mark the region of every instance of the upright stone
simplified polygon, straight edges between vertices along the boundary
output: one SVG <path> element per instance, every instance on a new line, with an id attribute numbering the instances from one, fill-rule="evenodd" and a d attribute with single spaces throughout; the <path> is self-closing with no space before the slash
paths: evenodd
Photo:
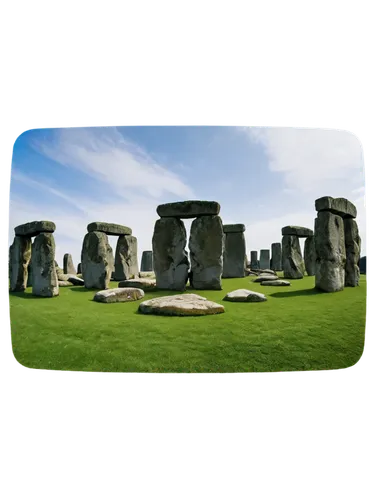
<path id="1" fill-rule="evenodd" d="M 258 257 L 258 252 L 256 251 L 251 251 L 250 258 L 250 266 L 252 270 L 257 269 L 259 268 Z"/>
<path id="2" fill-rule="evenodd" d="M 32 287 L 32 276 L 33 276 L 31 263 L 31 259 L 30 258 L 30 262 L 28 266 L 28 272 L 27 283 L 27 287 Z"/>
<path id="3" fill-rule="evenodd" d="M 315 221 L 315 239 L 316 261 L 315 287 L 327 292 L 333 292 L 343 290 L 345 282 L 345 267 L 346 257 L 345 242 L 344 223 L 342 217 L 334 214 L 328 211 L 320 211 Z"/>
<path id="4" fill-rule="evenodd" d="M 186 231 L 184 224 L 180 219 L 172 217 L 164 217 L 157 220 L 155 224 L 152 242 L 153 252 L 153 261 L 156 280 L 156 286 L 161 289 L 176 290 L 184 290 L 188 279 L 189 262 L 185 248 L 187 240 Z"/>
<path id="5" fill-rule="evenodd" d="M 271 247 L 272 257 L 272 262 L 271 269 L 275 271 L 281 271 L 282 269 L 282 252 L 281 243 L 277 242 L 278 243 L 272 243 Z"/>
<path id="6" fill-rule="evenodd" d="M 270 250 L 268 249 L 264 249 L 260 250 L 260 259 L 259 266 L 260 264 L 260 269 L 269 269 L 270 267 Z"/>
<path id="7" fill-rule="evenodd" d="M 55 243 L 53 233 L 40 233 L 35 238 L 32 247 L 31 264 L 33 272 L 32 275 L 32 294 L 43 297 L 50 297 L 57 296 L 59 293 L 58 280 L 55 265 Z"/>
<path id="8" fill-rule="evenodd" d="M 137 250 L 137 237 L 128 235 L 118 237 L 115 255 L 115 266 L 114 275 L 115 281 L 118 281 L 130 279 L 138 277 L 139 273 Z"/>
<path id="9" fill-rule="evenodd" d="M 345 286 L 355 287 L 359 285 L 360 270 L 359 268 L 360 250 L 361 242 L 359 234 L 357 222 L 351 218 L 346 218 L 344 221 L 345 243 L 346 251 L 345 280 Z"/>
<path id="10" fill-rule="evenodd" d="M 80 262 L 77 266 L 77 274 L 81 274 L 82 272 L 82 266 Z"/>
<path id="11" fill-rule="evenodd" d="M 367 260 L 366 256 L 364 256 L 360 258 L 359 263 L 360 274 L 366 274 L 366 260 Z"/>
<path id="12" fill-rule="evenodd" d="M 305 269 L 304 262 L 302 257 L 300 245 L 299 241 L 299 237 L 295 235 L 285 235 L 282 239 L 282 265 L 284 276 L 284 278 L 295 279 L 299 279 L 303 278 Z"/>
<path id="13" fill-rule="evenodd" d="M 77 274 L 76 270 L 74 266 L 71 254 L 65 254 L 63 258 L 63 268 L 64 274 Z"/>
<path id="14" fill-rule="evenodd" d="M 315 244 L 315 240 L 314 236 L 310 236 L 306 238 L 304 248 L 304 256 L 305 268 L 308 275 L 309 276 L 315 276 L 316 268 L 316 257 Z"/>
<path id="15" fill-rule="evenodd" d="M 141 272 L 149 272 L 153 271 L 153 252 L 151 251 L 143 251 L 141 261 Z"/>
<path id="16" fill-rule="evenodd" d="M 246 256 L 246 244 L 244 234 L 245 226 L 241 224 L 234 225 L 223 225 L 224 237 L 223 270 L 222 278 L 232 278 L 243 277 L 245 276 Z M 234 227 L 238 228 L 238 231 L 233 231 Z"/>
<path id="17" fill-rule="evenodd" d="M 112 265 L 113 257 L 109 251 L 109 246 L 108 237 L 104 232 L 94 231 L 86 234 L 84 238 L 82 250 L 81 254 L 82 274 L 86 288 L 91 289 L 98 289 L 102 290 L 108 288 L 113 264 Z"/>
<path id="18" fill-rule="evenodd" d="M 10 290 L 15 292 L 23 291 L 27 288 L 28 274 L 28 267 L 31 256 L 31 238 L 29 237 L 15 236 L 13 243 L 10 247 L 9 252 L 9 268 Z"/>
<path id="19" fill-rule="evenodd" d="M 191 271 L 190 283 L 194 289 L 209 289 L 222 290 L 221 278 L 223 270 L 224 233 L 221 218 L 217 215 L 211 216 L 200 216 L 194 220 L 191 226 L 189 244 Z M 242 267 L 245 261 L 242 257 Z"/>

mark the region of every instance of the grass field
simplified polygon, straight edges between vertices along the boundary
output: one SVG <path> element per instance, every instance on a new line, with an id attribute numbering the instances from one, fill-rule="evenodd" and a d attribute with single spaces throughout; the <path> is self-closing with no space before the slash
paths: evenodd
<path id="1" fill-rule="evenodd" d="M 92 301 L 95 292 L 81 287 L 60 287 L 60 296 L 53 298 L 33 297 L 29 288 L 23 293 L 10 293 L 10 310 L 13 351 L 17 360 L 26 367 L 45 369 L 87 371 L 140 372 L 246 372 L 337 369 L 352 366 L 361 356 L 364 344 L 366 305 L 366 277 L 361 275 L 361 286 L 330 294 L 315 291 L 313 276 L 291 281 L 291 287 L 265 287 L 252 282 L 252 277 L 223 280 L 223 291 L 186 291 L 199 294 L 225 306 L 225 314 L 201 317 L 168 317 L 138 314 L 137 310 L 140 302 L 105 304 Z M 226 293 L 240 287 L 264 293 L 269 298 L 266 303 L 231 303 L 222 300 Z M 145 299 L 170 294 L 164 291 L 146 292 Z M 111 282 L 111 287 L 117 287 L 117 282 Z"/>

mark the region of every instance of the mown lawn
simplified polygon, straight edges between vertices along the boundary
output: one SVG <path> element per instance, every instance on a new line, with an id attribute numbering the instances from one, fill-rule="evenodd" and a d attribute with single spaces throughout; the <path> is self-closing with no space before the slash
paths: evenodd
<path id="1" fill-rule="evenodd" d="M 34 368 L 64 370 L 128 372 L 246 372 L 337 369 L 352 366 L 360 359 L 364 344 L 366 304 L 366 280 L 362 274 L 360 286 L 331 294 L 321 293 L 315 290 L 313 276 L 291 281 L 291 287 L 265 287 L 252 282 L 253 277 L 223 280 L 223 291 L 189 291 L 225 305 L 225 314 L 202 317 L 167 317 L 137 314 L 139 302 L 109 304 L 97 303 L 92 300 L 95 293 L 82 287 L 60 288 L 60 296 L 53 298 L 39 298 L 31 296 L 31 288 L 24 293 L 10 293 L 10 311 L 13 351 L 16 358 L 23 366 Z M 231 303 L 222 300 L 226 293 L 239 288 L 244 288 L 265 293 L 269 301 L 262 303 Z M 145 299 L 169 294 L 163 290 L 145 294 Z M 118 284 L 111 281 L 111 288 Z"/>

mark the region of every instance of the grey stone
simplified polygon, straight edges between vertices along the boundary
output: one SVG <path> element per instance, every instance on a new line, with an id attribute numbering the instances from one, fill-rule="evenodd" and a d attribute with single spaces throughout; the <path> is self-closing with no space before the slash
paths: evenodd
<path id="1" fill-rule="evenodd" d="M 70 275 L 67 281 L 76 286 L 84 286 L 84 280 L 76 276 L 72 275 Z"/>
<path id="2" fill-rule="evenodd" d="M 264 249 L 260 250 L 260 260 L 259 265 L 260 263 L 260 269 L 265 269 L 270 267 L 270 250 L 268 249 Z"/>
<path id="3" fill-rule="evenodd" d="M 153 252 L 151 251 L 143 251 L 141 261 L 141 269 L 139 269 L 143 272 L 149 272 L 153 271 Z"/>
<path id="4" fill-rule="evenodd" d="M 303 278 L 305 270 L 304 262 L 302 257 L 300 245 L 298 236 L 294 235 L 287 235 L 282 237 L 282 263 L 284 278 L 295 279 L 299 279 Z"/>
<path id="5" fill-rule="evenodd" d="M 139 288 L 143 290 L 150 290 L 155 289 L 156 285 L 156 280 L 154 279 L 142 278 L 139 278 L 135 279 L 131 279 L 125 280 L 120 282 L 118 286 L 121 288 L 124 287 L 128 287 Z"/>
<path id="6" fill-rule="evenodd" d="M 225 278 L 239 278 L 245 276 L 246 245 L 244 233 L 242 232 L 230 232 L 224 234 L 223 270 L 222 277 Z"/>
<path id="7" fill-rule="evenodd" d="M 230 292 L 225 296 L 223 300 L 234 302 L 262 302 L 267 300 L 267 298 L 264 294 L 244 289 L 240 289 Z"/>
<path id="8" fill-rule="evenodd" d="M 176 218 L 169 217 L 158 219 L 155 224 L 152 242 L 153 250 L 153 258 L 154 270 L 156 278 L 156 286 L 161 289 L 178 290 L 184 290 L 188 279 L 189 262 L 185 248 L 187 240 L 185 227 L 183 222 Z"/>
<path id="9" fill-rule="evenodd" d="M 58 280 L 58 285 L 59 287 L 63 287 L 72 286 L 72 283 L 68 281 L 64 281 Z"/>
<path id="10" fill-rule="evenodd" d="M 224 226 L 223 224 L 223 229 L 224 233 L 241 233 L 245 232 L 246 228 L 244 224 L 225 224 Z"/>
<path id="11" fill-rule="evenodd" d="M 341 217 L 328 211 L 320 211 L 315 221 L 315 238 L 316 264 L 315 287 L 327 292 L 343 291 L 345 280 L 345 267 L 346 257 L 345 244 L 344 223 Z"/>
<path id="12" fill-rule="evenodd" d="M 132 235 L 132 229 L 128 227 L 121 225 L 112 223 L 102 222 L 93 222 L 87 225 L 87 232 L 97 232 L 95 231 L 103 232 L 108 235 L 117 236 L 128 235 Z"/>
<path id="13" fill-rule="evenodd" d="M 354 219 L 348 218 L 344 220 L 345 243 L 346 251 L 345 278 L 345 286 L 355 287 L 359 285 L 360 272 L 359 265 L 361 241 L 360 239 L 357 222 Z"/>
<path id="14" fill-rule="evenodd" d="M 77 274 L 81 274 L 82 272 L 82 266 L 80 262 L 77 266 Z"/>
<path id="15" fill-rule="evenodd" d="M 142 272 L 142 270 L 139 274 L 139 278 L 143 278 L 156 279 L 155 273 L 153 271 L 151 272 Z"/>
<path id="16" fill-rule="evenodd" d="M 29 237 L 15 236 L 12 244 L 9 250 L 9 268 L 10 290 L 16 292 L 23 291 L 26 289 L 28 281 L 28 268 L 31 257 L 31 238 Z"/>
<path id="17" fill-rule="evenodd" d="M 107 235 L 103 232 L 96 231 L 87 233 L 84 238 L 81 255 L 82 274 L 86 289 L 98 289 L 100 290 L 108 288 L 112 270 L 112 264 L 111 257 L 113 257 L 109 251 L 109 244 Z"/>
<path id="18" fill-rule="evenodd" d="M 14 231 L 17 236 L 23 236 L 32 237 L 36 236 L 41 233 L 52 233 L 55 231 L 56 227 L 54 223 L 50 221 L 35 221 L 27 223 L 15 227 Z"/>
<path id="19" fill-rule="evenodd" d="M 223 271 L 224 236 L 222 222 L 220 216 L 214 215 L 212 216 L 202 216 L 195 219 L 191 226 L 189 244 L 191 271 L 190 283 L 193 288 L 198 289 L 209 289 L 222 290 L 221 280 Z M 244 266 L 244 261 L 242 257 L 242 266 Z"/>
<path id="20" fill-rule="evenodd" d="M 32 282 L 32 294 L 37 296 L 46 297 L 51 297 L 59 295 L 58 280 L 55 265 L 55 243 L 53 233 L 40 233 L 35 238 L 32 246 L 31 259 L 31 263 L 33 271 Z"/>
<path id="21" fill-rule="evenodd" d="M 286 226 L 282 228 L 282 235 L 285 236 L 289 236 L 306 237 L 313 236 L 314 233 L 313 230 L 304 227 L 296 226 Z"/>
<path id="22" fill-rule="evenodd" d="M 336 215 L 338 215 L 344 218 L 357 218 L 357 210 L 354 204 L 348 200 L 344 198 L 334 198 L 327 196 L 319 198 L 315 202 L 315 207 L 318 212 L 323 211 L 328 211 Z"/>
<path id="23" fill-rule="evenodd" d="M 179 295 L 175 295 L 151 299 L 141 303 L 138 310 L 144 314 L 152 314 L 172 316 L 197 316 L 217 314 L 225 312 L 224 306 L 208 300 L 205 298 L 195 294 L 181 294 Z"/>
<path id="24" fill-rule="evenodd" d="M 316 260 L 315 244 L 315 240 L 314 236 L 311 236 L 306 238 L 304 248 L 304 260 L 306 272 L 309 276 L 315 276 Z"/>
<path id="25" fill-rule="evenodd" d="M 278 279 L 278 280 L 268 281 L 264 281 L 260 284 L 263 286 L 290 286 L 290 282 L 283 280 Z"/>
<path id="26" fill-rule="evenodd" d="M 254 279 L 253 282 L 258 283 L 260 283 L 264 281 L 274 281 L 280 278 L 277 277 L 279 276 L 273 275 L 261 275 Z"/>
<path id="27" fill-rule="evenodd" d="M 27 283 L 27 287 L 32 287 L 32 271 L 31 260 L 31 256 L 30 259 L 30 263 L 29 263 L 27 271 L 28 271 Z"/>
<path id="28" fill-rule="evenodd" d="M 272 270 L 277 271 L 281 271 L 282 269 L 282 252 L 281 243 L 277 242 L 276 243 L 272 243 L 271 247 L 272 257 L 272 264 L 271 266 Z"/>
<path id="29" fill-rule="evenodd" d="M 135 236 L 119 236 L 117 243 L 115 257 L 115 265 L 114 278 L 116 281 L 129 279 L 138 277 L 139 272 L 137 252 L 137 239 Z"/>
<path id="30" fill-rule="evenodd" d="M 258 272 L 258 274 L 263 275 L 268 274 L 273 275 L 277 275 L 275 271 L 271 269 L 260 269 L 256 272 Z"/>
<path id="31" fill-rule="evenodd" d="M 360 274 L 366 274 L 366 256 L 364 256 L 360 258 L 359 263 Z"/>
<path id="32" fill-rule="evenodd" d="M 144 297 L 144 291 L 138 288 L 124 287 L 125 288 L 117 288 L 107 289 L 97 292 L 92 300 L 99 302 L 107 303 L 128 302 L 139 300 Z"/>
<path id="33" fill-rule="evenodd" d="M 74 266 L 71 254 L 65 254 L 63 258 L 63 270 L 65 274 L 76 274 L 76 270 Z"/>
<path id="34" fill-rule="evenodd" d="M 220 211 L 220 206 L 218 202 L 212 201 L 189 200 L 187 201 L 170 203 L 159 205 L 157 208 L 157 212 L 160 217 L 193 218 L 205 215 L 218 215 Z"/>
<path id="35" fill-rule="evenodd" d="M 258 268 L 258 252 L 256 251 L 251 251 L 250 254 L 250 266 L 252 270 L 254 270 Z"/>

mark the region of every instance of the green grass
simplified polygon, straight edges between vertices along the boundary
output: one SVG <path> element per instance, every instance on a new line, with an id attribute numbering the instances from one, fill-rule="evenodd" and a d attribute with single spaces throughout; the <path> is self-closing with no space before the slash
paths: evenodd
<path id="1" fill-rule="evenodd" d="M 253 277 L 223 280 L 223 291 L 187 291 L 199 294 L 225 306 L 225 314 L 201 317 L 168 317 L 138 314 L 137 310 L 140 302 L 105 304 L 92 301 L 95 292 L 81 287 L 60 288 L 60 296 L 53 298 L 39 298 L 31 296 L 31 288 L 24 293 L 10 293 L 10 310 L 13 351 L 17 360 L 26 367 L 43 369 L 118 372 L 247 372 L 337 369 L 351 366 L 359 360 L 363 352 L 366 308 L 366 276 L 361 276 L 360 286 L 329 294 L 315 291 L 313 276 L 291 281 L 291 287 L 264 287 L 252 281 Z M 239 288 L 244 288 L 265 293 L 269 301 L 262 303 L 231 303 L 222 300 L 226 293 Z M 164 291 L 146 293 L 145 299 L 170 294 Z M 111 282 L 111 287 L 116 287 L 118 283 Z"/>

